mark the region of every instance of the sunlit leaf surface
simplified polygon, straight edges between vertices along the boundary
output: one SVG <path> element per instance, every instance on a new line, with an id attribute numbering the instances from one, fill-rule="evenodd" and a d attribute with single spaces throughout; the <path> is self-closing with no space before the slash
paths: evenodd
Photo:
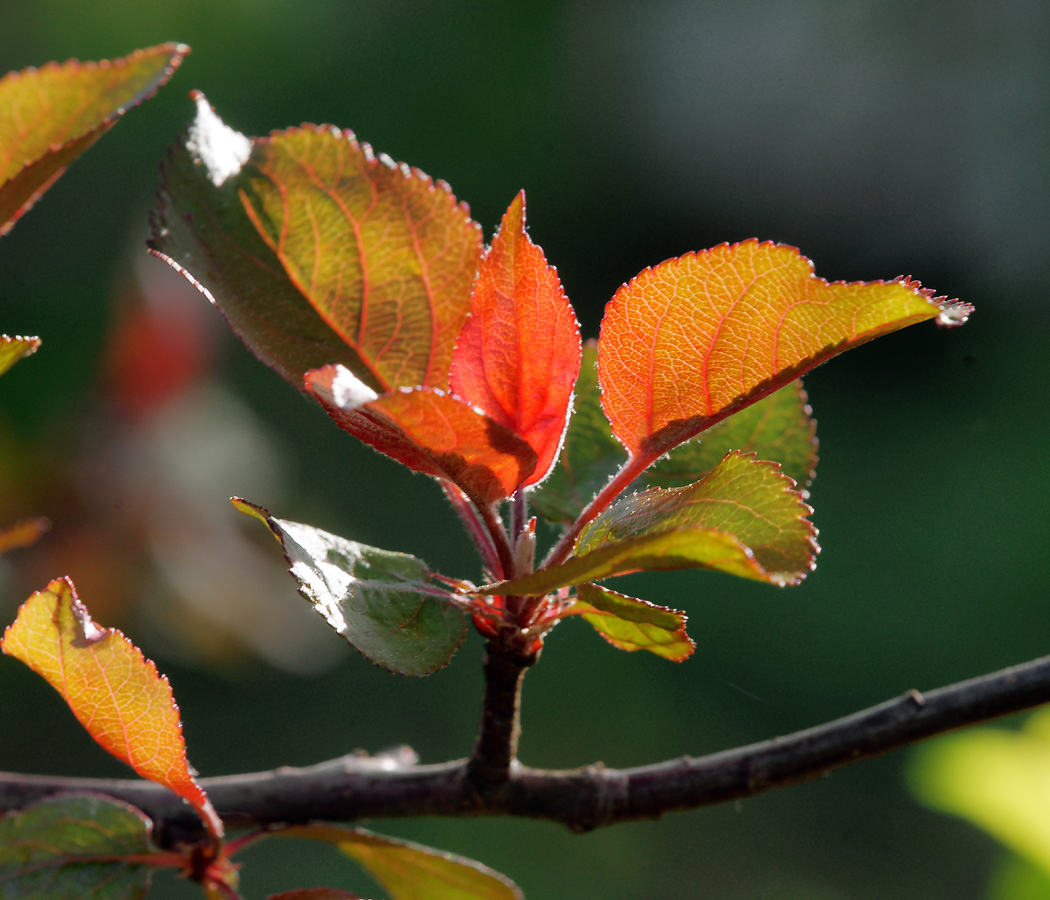
<path id="1" fill-rule="evenodd" d="M 426 564 L 413 556 L 370 547 L 303 524 L 276 519 L 265 510 L 238 498 L 233 499 L 236 508 L 265 522 L 282 545 L 293 576 L 299 583 L 301 593 L 324 619 L 353 646 L 372 661 L 392 671 L 415 676 L 430 674 L 447 664 L 466 636 L 466 623 L 463 613 L 430 584 Z"/>
<path id="2" fill-rule="evenodd" d="M 141 811 L 117 800 L 93 795 L 69 795 L 47 800 L 0 818 L 0 899 L 8 900 L 135 900 L 145 896 L 150 874 L 148 866 L 125 861 L 99 861 L 99 857 L 141 856 L 155 852 L 151 839 L 151 822 Z"/>
<path id="3" fill-rule="evenodd" d="M 452 391 L 528 442 L 539 459 L 525 486 L 543 480 L 554 462 L 566 428 L 569 405 L 580 364 L 581 349 L 578 323 L 555 270 L 548 265 L 542 250 L 532 242 L 525 230 L 525 199 L 523 191 L 513 200 L 489 249 L 482 260 L 472 296 L 471 315 L 458 339 L 452 362 L 451 385 Z"/>
<path id="4" fill-rule="evenodd" d="M 457 397 L 429 388 L 401 389 L 360 404 L 361 396 L 340 403 L 340 388 L 344 390 L 349 373 L 334 366 L 307 373 L 306 383 L 309 389 L 339 426 L 376 449 L 417 471 L 452 481 L 479 505 L 491 504 L 510 495 L 536 467 L 536 454 L 527 443 L 504 427 Z"/>
<path id="5" fill-rule="evenodd" d="M 613 646 L 626 651 L 646 650 L 672 661 L 682 661 L 693 653 L 695 644 L 685 631 L 687 617 L 684 613 L 663 607 L 592 584 L 580 584 L 577 590 L 577 600 L 564 615 L 581 615 L 603 637 Z"/>
<path id="6" fill-rule="evenodd" d="M 153 94 L 170 77 L 190 48 L 169 42 L 112 61 L 55 63 L 10 73 L 0 80 L 0 235 L 9 230 L 16 221 L 62 173 L 67 165 L 111 127 L 128 110 Z"/>
<path id="7" fill-rule="evenodd" d="M 6 372 L 19 360 L 35 352 L 41 344 L 39 337 L 27 337 L 0 335 L 0 375 Z"/>
<path id="8" fill-rule="evenodd" d="M 931 318 L 945 325 L 962 324 L 972 307 L 937 299 L 913 282 L 829 283 L 814 276 L 812 263 L 793 248 L 753 240 L 685 255 L 645 270 L 618 291 L 607 306 L 599 340 L 598 363 L 603 406 L 616 436 L 633 456 L 656 456 L 702 431 L 738 409 L 783 386 L 832 356 L 879 336 Z"/>
<path id="9" fill-rule="evenodd" d="M 381 836 L 362 829 L 347 829 L 321 825 L 288 828 L 274 832 L 275 836 L 303 838 L 331 843 L 366 868 L 370 873 L 389 893 L 391 900 L 525 900 L 519 888 L 506 877 L 475 861 L 415 844 Z"/>
<path id="10" fill-rule="evenodd" d="M 43 677 L 62 695 L 80 722 L 103 748 L 130 766 L 141 776 L 169 788 L 190 803 L 214 834 L 222 834 L 222 824 L 189 770 L 179 715 L 168 681 L 119 630 L 98 627 L 77 597 L 72 582 L 65 578 L 52 581 L 45 590 L 36 593 L 20 607 L 15 623 L 6 629 L 0 648 L 6 654 L 18 658 Z"/>
<path id="11" fill-rule="evenodd" d="M 515 580 L 484 587 L 478 593 L 537 595 L 565 586 L 602 579 L 639 570 L 665 570 L 696 567 L 713 569 L 782 586 L 799 582 L 812 569 L 817 551 L 816 530 L 806 517 L 811 512 L 789 480 L 777 472 L 775 464 L 754 460 L 751 456 L 732 453 L 696 484 L 681 488 L 647 490 L 621 500 L 587 526 L 576 541 L 576 555 L 564 563 Z"/>

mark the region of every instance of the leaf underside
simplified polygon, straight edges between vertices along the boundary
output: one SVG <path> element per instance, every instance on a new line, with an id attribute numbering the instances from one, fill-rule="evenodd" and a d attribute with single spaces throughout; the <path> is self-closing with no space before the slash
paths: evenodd
<path id="1" fill-rule="evenodd" d="M 671 661 L 681 661 L 689 657 L 695 649 L 695 644 L 686 633 L 686 617 L 684 613 L 663 607 L 592 584 L 580 584 L 577 590 L 577 600 L 565 615 L 581 615 L 604 639 L 617 648 L 628 651 L 647 650 Z"/>
<path id="2" fill-rule="evenodd" d="M 234 497 L 234 507 L 265 522 L 281 544 L 292 575 L 299 584 L 301 593 L 330 626 L 368 659 L 394 672 L 415 676 L 430 674 L 446 665 L 465 638 L 466 624 L 462 611 L 446 599 L 427 593 L 429 576 L 425 563 L 410 555 L 373 548 L 303 524 L 276 519 L 263 509 Z"/>
<path id="3" fill-rule="evenodd" d="M 273 836 L 301 838 L 331 843 L 368 870 L 373 877 L 389 892 L 392 900 L 525 900 L 520 889 L 506 877 L 478 862 L 423 846 L 378 835 L 360 828 L 350 829 L 321 825 L 293 827 L 273 832 Z"/>
<path id="4" fill-rule="evenodd" d="M 189 770 L 179 716 L 167 678 L 158 674 L 154 664 L 118 630 L 100 628 L 77 597 L 72 582 L 65 578 L 52 581 L 45 590 L 36 593 L 20 607 L 15 623 L 7 628 L 0 645 L 3 652 L 19 659 L 47 680 L 64 698 L 79 721 L 103 748 L 133 768 L 139 775 L 170 789 L 192 805 L 213 833 L 222 835 L 222 824 Z"/>
<path id="5" fill-rule="evenodd" d="M 183 45 L 169 43 L 135 52 L 123 58 L 110 61 L 80 63 L 76 60 L 13 72 L 0 79 L 0 234 L 6 233 L 60 175 L 68 164 L 110 128 L 127 110 L 151 96 L 170 77 L 190 48 Z"/>
<path id="6" fill-rule="evenodd" d="M 145 896 L 150 874 L 148 866 L 125 861 L 96 861 L 101 857 L 137 856 L 154 852 L 150 820 L 137 809 L 114 799 L 93 795 L 67 795 L 49 799 L 0 818 L 0 899 L 7 900 L 136 900 Z"/>
<path id="7" fill-rule="evenodd" d="M 42 343 L 38 337 L 28 337 L 0 335 L 0 375 L 4 374 L 19 360 L 34 353 Z"/>

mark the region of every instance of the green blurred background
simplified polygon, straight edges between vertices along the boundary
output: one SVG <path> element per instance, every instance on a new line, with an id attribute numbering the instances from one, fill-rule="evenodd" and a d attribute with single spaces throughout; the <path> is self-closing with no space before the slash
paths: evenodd
<path id="1" fill-rule="evenodd" d="M 169 85 L 100 141 L 0 243 L 0 331 L 42 335 L 44 348 L 0 380 L 0 512 L 5 520 L 45 513 L 55 526 L 40 546 L 0 563 L 0 611 L 8 622 L 28 591 L 68 573 L 99 621 L 122 626 L 169 675 L 181 708 L 192 762 L 205 775 L 315 762 L 360 747 L 372 752 L 408 742 L 427 763 L 469 753 L 479 715 L 481 642 L 473 636 L 445 671 L 421 681 L 386 674 L 341 647 L 276 570 L 276 549 L 227 507 L 233 493 L 363 542 L 416 553 L 447 574 L 477 577 L 469 543 L 435 486 L 356 444 L 231 338 L 202 298 L 144 252 L 161 155 L 193 116 L 188 90 L 201 88 L 229 124 L 250 135 L 307 121 L 332 123 L 451 184 L 489 234 L 518 188 L 527 190 L 530 232 L 559 271 L 588 337 L 595 335 L 605 300 L 640 268 L 686 251 L 753 236 L 798 245 L 827 279 L 912 277 L 979 308 L 965 329 L 944 333 L 927 324 L 864 346 L 805 379 L 819 424 L 821 459 L 811 498 L 823 548 L 818 569 L 800 588 L 781 590 L 699 572 L 630 577 L 632 594 L 687 610 L 698 653 L 683 665 L 611 649 L 576 621 L 556 629 L 525 685 L 522 760 L 540 766 L 635 765 L 781 735 L 889 698 L 1020 662 L 1050 650 L 1046 356 L 1050 327 L 1050 6 L 1036 2 L 593 2 L 269 0 L 4 0 L 0 8 L 0 72 L 57 59 L 112 57 L 170 39 L 195 48 Z M 920 808 L 905 793 L 901 753 L 743 803 L 575 836 L 552 824 L 508 821 L 381 821 L 371 827 L 475 857 L 515 878 L 531 900 L 980 898 L 999 849 L 971 827 Z M 120 774 L 42 681 L 12 659 L 0 659 L 0 770 L 85 775 Z M 167 394 L 135 403 L 136 375 L 121 355 L 136 309 L 171 317 L 208 349 Z M 294 845 L 249 851 L 242 883 L 248 900 L 282 889 L 323 884 L 371 893 L 377 889 L 328 849 Z M 156 897 L 193 897 L 190 886 L 160 877 Z"/>

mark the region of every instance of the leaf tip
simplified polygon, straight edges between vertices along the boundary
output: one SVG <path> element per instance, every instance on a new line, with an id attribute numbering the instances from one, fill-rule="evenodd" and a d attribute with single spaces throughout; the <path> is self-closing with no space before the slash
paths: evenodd
<path id="1" fill-rule="evenodd" d="M 196 89 L 189 94 L 198 107 L 196 117 L 189 130 L 185 148 L 195 160 L 206 168 L 209 178 L 216 187 L 221 187 L 226 180 L 239 172 L 251 154 L 252 144 L 249 138 L 228 126 L 219 118 L 203 93 Z"/>

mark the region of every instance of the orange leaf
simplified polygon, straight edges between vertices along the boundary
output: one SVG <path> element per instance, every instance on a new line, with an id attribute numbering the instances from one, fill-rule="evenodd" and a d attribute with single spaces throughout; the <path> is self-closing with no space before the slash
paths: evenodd
<path id="1" fill-rule="evenodd" d="M 749 240 L 669 260 L 643 272 L 617 292 L 608 305 L 601 329 L 598 364 L 603 406 L 614 433 L 633 457 L 652 459 L 738 410 L 770 393 L 838 353 L 911 324 L 936 318 L 941 325 L 962 324 L 973 307 L 955 302 L 947 302 L 909 280 L 863 283 L 828 282 L 814 276 L 812 263 L 792 247 Z"/>
<path id="2" fill-rule="evenodd" d="M 446 185 L 382 155 L 376 158 L 368 145 L 360 145 L 351 133 L 328 127 L 306 126 L 252 141 L 250 163 L 236 180 L 244 209 L 291 279 L 325 322 L 357 352 L 382 389 L 423 385 L 446 389 L 454 345 L 470 310 L 470 292 L 481 251 L 480 231 L 464 204 L 459 204 Z"/>
<path id="3" fill-rule="evenodd" d="M 29 547 L 51 528 L 51 524 L 48 519 L 40 517 L 20 521 L 14 525 L 0 529 L 0 555 L 13 550 Z"/>
<path id="4" fill-rule="evenodd" d="M 19 360 L 35 352 L 41 344 L 39 337 L 31 337 L 0 335 L 0 376 L 8 370 Z"/>
<path id="5" fill-rule="evenodd" d="M 481 262 L 471 301 L 471 316 L 459 337 L 453 357 L 450 378 L 452 391 L 484 411 L 487 415 L 527 441 L 539 459 L 525 486 L 540 482 L 547 476 L 557 457 L 568 422 L 569 403 L 580 367 L 581 345 L 578 323 L 554 268 L 548 266 L 542 250 L 531 241 L 525 230 L 525 195 L 522 190 L 512 202 L 490 247 Z"/>
<path id="6" fill-rule="evenodd" d="M 189 50 L 185 45 L 169 43 L 135 52 L 119 60 L 81 63 L 76 60 L 13 72 L 0 79 L 0 235 L 9 230 L 17 220 L 62 173 L 68 164 L 110 128 L 128 109 L 152 95 L 172 74 Z"/>
<path id="7" fill-rule="evenodd" d="M 457 485 L 478 505 L 487 505 L 508 497 L 535 469 L 537 455 L 523 440 L 462 400 L 440 391 L 425 387 L 409 388 L 378 396 L 342 366 L 327 366 L 307 373 L 306 385 L 340 427 L 371 446 L 414 470 L 450 481 Z"/>
<path id="8" fill-rule="evenodd" d="M 6 629 L 0 650 L 21 660 L 48 681 L 61 694 L 83 726 L 104 749 L 133 768 L 140 776 L 167 787 L 190 803 L 216 838 L 222 835 L 223 825 L 189 769 L 179 715 L 168 681 L 119 630 L 98 627 L 76 595 L 72 582 L 66 577 L 51 582 L 45 590 L 36 593 L 21 606 L 15 623 Z"/>

